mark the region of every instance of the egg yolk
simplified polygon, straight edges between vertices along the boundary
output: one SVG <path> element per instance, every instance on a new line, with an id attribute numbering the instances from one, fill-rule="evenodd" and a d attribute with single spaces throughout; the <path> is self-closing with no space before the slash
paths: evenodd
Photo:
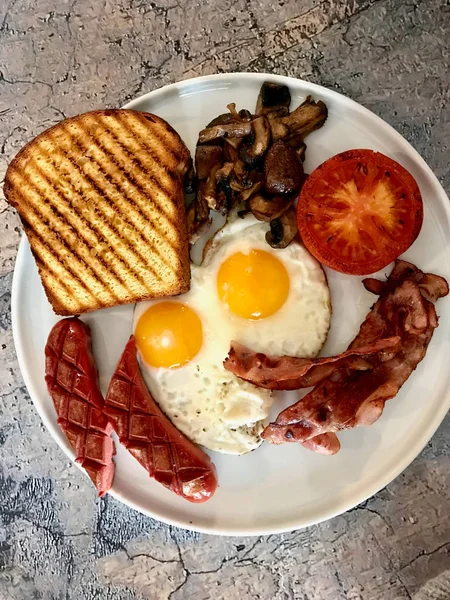
<path id="1" fill-rule="evenodd" d="M 176 368 L 185 364 L 194 358 L 201 348 L 203 336 L 201 320 L 195 312 L 189 306 L 175 302 L 166 301 L 157 303 L 146 310 L 139 319 L 134 332 L 137 346 L 143 361 L 152 367 Z"/>
<path id="2" fill-rule="evenodd" d="M 225 260 L 220 267 L 217 277 L 217 287 L 220 300 L 235 314 L 243 318 L 255 320 L 267 317 L 273 314 L 281 308 L 287 299 L 290 285 L 287 270 L 281 261 L 272 254 L 264 250 L 252 249 L 246 254 L 240 252 L 232 255 Z"/>

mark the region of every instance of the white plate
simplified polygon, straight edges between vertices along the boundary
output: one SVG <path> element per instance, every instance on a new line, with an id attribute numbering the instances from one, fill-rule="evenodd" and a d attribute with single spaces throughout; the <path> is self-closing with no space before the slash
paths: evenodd
<path id="1" fill-rule="evenodd" d="M 448 298 L 439 301 L 437 306 L 440 322 L 425 358 L 394 400 L 389 401 L 381 418 L 372 427 L 362 427 L 339 434 L 343 449 L 334 457 L 320 456 L 293 444 L 276 447 L 265 444 L 250 455 L 235 457 L 212 453 L 218 471 L 220 486 L 213 499 L 201 505 L 189 504 L 150 479 L 144 469 L 117 443 L 116 472 L 112 495 L 136 509 L 160 520 L 196 531 L 233 535 L 265 534 L 286 531 L 314 524 L 344 512 L 372 495 L 386 485 L 411 463 L 431 437 L 443 419 L 450 404 L 449 336 L 450 302 Z M 326 102 L 329 110 L 328 120 L 323 128 L 308 137 L 306 168 L 307 173 L 336 153 L 353 148 L 372 148 L 394 158 L 410 171 L 418 182 L 425 203 L 425 220 L 420 236 L 404 256 L 424 270 L 438 273 L 450 280 L 450 207 L 448 199 L 433 173 L 413 148 L 392 128 L 372 113 L 336 92 L 300 80 L 260 74 L 225 74 L 184 81 L 147 94 L 129 104 L 127 108 L 153 112 L 166 119 L 178 132 L 193 152 L 199 130 L 216 115 L 226 111 L 227 103 L 236 102 L 238 108 L 253 109 L 261 84 L 266 80 L 288 84 L 294 108 L 309 94 Z M 27 388 L 45 424 L 61 447 L 72 460 L 75 456 L 57 425 L 55 411 L 44 384 L 44 348 L 49 331 L 57 319 L 46 300 L 26 238 L 20 244 L 13 281 L 12 314 L 14 337 L 19 361 Z M 333 323 L 323 355 L 343 351 L 354 336 L 374 300 L 363 288 L 359 278 L 327 271 L 333 300 Z M 94 349 L 100 371 L 101 387 L 105 391 L 116 363 L 130 334 L 133 307 L 121 307 L 88 314 L 85 319 L 93 329 Z"/>

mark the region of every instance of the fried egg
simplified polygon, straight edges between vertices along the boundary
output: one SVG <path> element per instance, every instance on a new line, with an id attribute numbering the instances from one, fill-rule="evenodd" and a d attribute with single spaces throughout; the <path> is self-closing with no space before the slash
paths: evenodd
<path id="1" fill-rule="evenodd" d="M 209 242 L 201 266 L 192 266 L 190 292 L 173 298 L 157 299 L 136 304 L 133 326 L 143 375 L 152 394 L 170 420 L 191 440 L 212 450 L 233 454 L 243 454 L 261 445 L 260 436 L 272 402 L 272 393 L 241 380 L 224 369 L 223 364 L 232 340 L 240 342 L 259 352 L 310 357 L 317 355 L 325 341 L 330 324 L 331 312 L 330 296 L 325 276 L 320 265 L 299 242 L 294 242 L 284 249 L 272 249 L 264 239 L 269 225 L 257 221 L 250 215 L 226 224 Z"/>

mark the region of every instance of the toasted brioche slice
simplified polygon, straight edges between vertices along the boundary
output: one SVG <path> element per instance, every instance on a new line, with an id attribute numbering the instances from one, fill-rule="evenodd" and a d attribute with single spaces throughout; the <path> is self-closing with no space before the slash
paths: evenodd
<path id="1" fill-rule="evenodd" d="M 190 165 L 190 154 L 180 137 L 166 121 L 152 114 L 119 109 L 90 112 L 68 119 L 45 131 L 24 147 L 9 165 L 5 179 L 4 191 L 7 201 L 18 210 L 37 264 L 46 294 L 56 314 L 71 315 L 151 298 L 175 295 L 188 291 L 190 284 L 190 263 L 183 190 L 183 178 Z"/>

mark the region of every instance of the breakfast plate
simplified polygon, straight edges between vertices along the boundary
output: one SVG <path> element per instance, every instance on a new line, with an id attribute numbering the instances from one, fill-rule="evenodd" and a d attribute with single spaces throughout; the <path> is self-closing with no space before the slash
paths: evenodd
<path id="1" fill-rule="evenodd" d="M 450 406 L 450 373 L 448 369 L 450 310 L 450 300 L 445 298 L 436 305 L 441 325 L 435 332 L 425 358 L 394 399 L 387 403 L 382 417 L 371 427 L 360 427 L 340 433 L 341 451 L 332 457 L 307 451 L 297 444 L 274 446 L 265 443 L 255 451 L 239 456 L 211 453 L 218 472 L 219 487 L 213 498 L 204 504 L 190 504 L 152 480 L 121 444 L 117 444 L 115 481 L 110 493 L 116 498 L 141 512 L 165 522 L 196 531 L 227 535 L 260 535 L 293 530 L 320 522 L 342 513 L 368 498 L 390 482 L 410 464 L 433 435 Z M 424 271 L 436 273 L 450 280 L 450 206 L 448 198 L 433 173 L 416 151 L 392 128 L 373 113 L 340 94 L 301 80 L 264 74 L 224 74 L 183 81 L 149 93 L 129 103 L 125 108 L 155 113 L 170 122 L 193 153 L 200 129 L 233 101 L 239 107 L 254 107 L 262 82 L 273 81 L 290 86 L 292 105 L 297 106 L 309 94 L 327 104 L 329 116 L 325 126 L 309 135 L 305 171 L 309 172 L 334 154 L 354 148 L 367 148 L 382 152 L 402 164 L 417 180 L 424 202 L 424 223 L 420 235 L 404 256 Z M 44 382 L 44 349 L 50 329 L 58 320 L 45 296 L 26 237 L 20 243 L 15 269 L 12 293 L 12 323 L 18 359 L 27 388 L 42 419 L 56 441 L 72 460 L 76 458 L 57 422 L 57 417 Z M 345 350 L 374 301 L 374 297 L 361 286 L 361 278 L 325 269 L 331 293 L 333 313 L 330 331 L 321 355 L 333 355 Z M 98 364 L 101 389 L 105 392 L 118 360 L 132 330 L 133 306 L 122 306 L 85 314 L 82 319 L 92 328 L 94 352 Z M 276 399 L 271 417 L 300 396 L 300 391 Z M 377 274 L 382 280 L 388 272 L 388 268 Z"/>

